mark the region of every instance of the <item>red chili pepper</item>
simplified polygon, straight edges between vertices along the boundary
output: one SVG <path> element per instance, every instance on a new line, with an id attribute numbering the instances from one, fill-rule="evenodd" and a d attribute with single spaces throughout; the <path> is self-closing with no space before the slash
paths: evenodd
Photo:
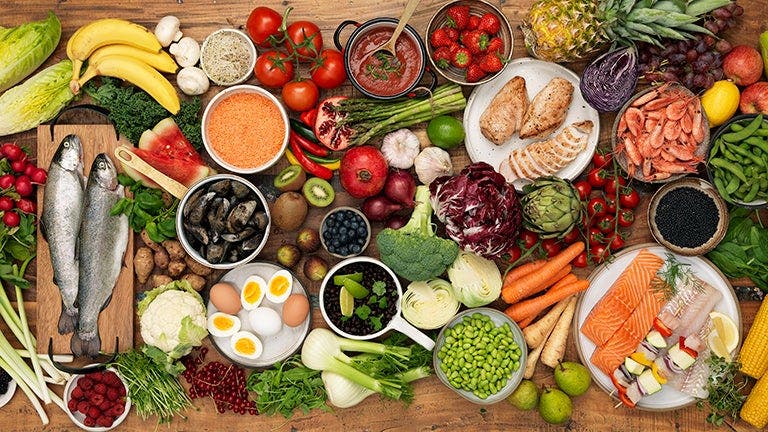
<path id="1" fill-rule="evenodd" d="M 653 323 L 653 328 L 659 332 L 663 337 L 668 337 L 672 335 L 672 330 L 657 317 L 655 317 Z"/>
<path id="2" fill-rule="evenodd" d="M 293 152 L 299 162 L 306 171 L 313 175 L 329 181 L 333 176 L 333 172 L 332 170 L 317 163 L 308 158 L 296 140 L 291 137 L 290 142 L 291 151 Z"/>
<path id="3" fill-rule="evenodd" d="M 327 157 L 330 153 L 329 149 L 319 144 L 314 143 L 295 132 L 296 131 L 290 130 L 290 139 L 295 140 L 300 147 L 310 153 L 317 156 L 323 157 Z"/>
<path id="4" fill-rule="evenodd" d="M 695 350 L 689 347 L 685 346 L 684 341 L 685 343 L 685 338 L 684 336 L 680 336 L 679 341 L 679 346 L 680 350 L 686 353 L 692 357 L 694 359 L 698 357 L 698 352 Z"/>
<path id="5" fill-rule="evenodd" d="M 311 128 L 313 128 L 315 124 L 317 116 L 317 108 L 313 108 L 302 112 L 299 117 L 303 123 Z"/>

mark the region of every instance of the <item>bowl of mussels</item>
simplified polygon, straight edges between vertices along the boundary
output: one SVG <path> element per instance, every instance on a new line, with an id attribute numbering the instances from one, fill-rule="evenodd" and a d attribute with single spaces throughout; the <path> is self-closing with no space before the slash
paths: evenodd
<path id="1" fill-rule="evenodd" d="M 265 197 L 253 184 L 241 177 L 229 174 L 218 174 L 199 181 L 190 188 L 180 201 L 176 217 L 178 239 L 188 254 L 199 263 L 215 269 L 230 269 L 254 259 L 266 244 L 271 224 L 271 218 Z"/>

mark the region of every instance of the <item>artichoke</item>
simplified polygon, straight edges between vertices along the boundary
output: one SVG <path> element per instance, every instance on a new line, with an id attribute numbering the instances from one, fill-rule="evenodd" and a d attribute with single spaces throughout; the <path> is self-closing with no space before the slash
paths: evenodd
<path id="1" fill-rule="evenodd" d="M 538 234 L 542 238 L 561 238 L 582 221 L 583 213 L 583 206 L 577 191 L 571 183 L 555 176 L 539 177 L 529 185 L 524 186 L 523 190 L 524 194 L 521 200 L 523 211 L 523 224 L 525 228 Z"/>

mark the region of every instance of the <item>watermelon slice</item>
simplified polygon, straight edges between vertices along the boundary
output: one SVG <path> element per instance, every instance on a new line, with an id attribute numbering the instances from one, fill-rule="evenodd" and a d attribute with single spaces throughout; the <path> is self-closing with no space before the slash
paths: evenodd
<path id="1" fill-rule="evenodd" d="M 181 159 L 198 163 L 204 164 L 203 159 L 183 134 L 181 130 L 171 117 L 161 120 L 151 131 L 147 130 L 141 137 L 137 146 L 141 149 L 160 154 L 176 159 Z"/>
<path id="2" fill-rule="evenodd" d="M 139 148 L 125 148 L 165 175 L 189 187 L 196 182 L 212 174 L 211 169 L 203 163 L 196 163 L 191 161 L 169 157 L 159 153 L 152 152 Z M 124 172 L 132 178 L 142 182 L 146 187 L 159 188 L 159 185 L 147 177 L 127 165 L 121 164 Z"/>

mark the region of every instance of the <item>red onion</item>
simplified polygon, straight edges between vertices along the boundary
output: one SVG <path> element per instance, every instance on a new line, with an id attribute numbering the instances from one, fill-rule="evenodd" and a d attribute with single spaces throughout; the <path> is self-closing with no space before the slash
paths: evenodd
<path id="1" fill-rule="evenodd" d="M 383 189 L 384 195 L 391 200 L 404 206 L 410 208 L 415 207 L 414 199 L 416 188 L 416 182 L 413 176 L 407 170 L 392 170 L 388 175 Z"/>
<path id="2" fill-rule="evenodd" d="M 393 213 L 402 209 L 403 207 L 401 204 L 390 201 L 388 198 L 382 195 L 376 195 L 378 196 L 369 197 L 363 202 L 361 210 L 370 221 L 384 221 Z"/>
<path id="3" fill-rule="evenodd" d="M 386 221 L 385 226 L 392 229 L 398 229 L 406 225 L 409 220 L 409 217 L 401 215 L 393 215 Z"/>

